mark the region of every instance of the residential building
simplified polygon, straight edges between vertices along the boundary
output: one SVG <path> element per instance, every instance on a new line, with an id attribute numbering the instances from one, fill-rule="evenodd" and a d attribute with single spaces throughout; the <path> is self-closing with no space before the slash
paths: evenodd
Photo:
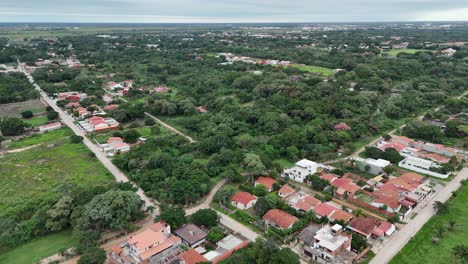
<path id="1" fill-rule="evenodd" d="M 78 123 L 84 131 L 89 133 L 92 132 L 100 132 L 110 130 L 115 130 L 118 128 L 119 124 L 115 119 L 108 117 L 106 118 L 98 116 L 94 116 L 82 121 L 78 121 Z"/>
<path id="2" fill-rule="evenodd" d="M 383 172 L 383 168 L 390 165 L 390 161 L 389 161 L 382 159 L 377 159 L 377 160 L 370 158 L 365 159 L 358 157 L 354 158 L 354 159 L 357 163 L 358 161 L 358 166 L 360 170 L 365 171 L 371 174 L 376 175 L 380 174 Z"/>
<path id="3" fill-rule="evenodd" d="M 118 137 L 110 137 L 105 144 L 100 144 L 101 148 L 105 152 L 107 156 L 113 156 L 118 153 L 122 153 L 127 152 L 130 150 L 130 145 L 124 142 L 122 138 Z"/>
<path id="4" fill-rule="evenodd" d="M 284 198 L 295 193 L 296 192 L 295 189 L 294 189 L 287 184 L 284 184 L 278 191 L 278 195 L 282 198 Z"/>
<path id="5" fill-rule="evenodd" d="M 268 191 L 271 192 L 273 189 L 274 184 L 276 184 L 276 181 L 270 177 L 259 177 L 255 180 L 254 185 L 254 186 L 261 185 L 265 186 Z"/>
<path id="6" fill-rule="evenodd" d="M 193 249 L 191 248 L 189 248 L 186 252 L 182 253 L 179 257 L 180 261 L 180 264 L 196 264 L 202 262 L 208 262 L 208 260 L 202 255 Z"/>
<path id="7" fill-rule="evenodd" d="M 316 215 L 318 218 L 327 217 L 332 214 L 333 211 L 337 210 L 337 208 L 327 203 L 319 203 L 314 209 L 314 211 Z"/>
<path id="8" fill-rule="evenodd" d="M 411 156 L 407 156 L 404 160 L 400 161 L 398 165 L 403 168 L 407 169 L 432 176 L 440 178 L 448 178 L 451 173 L 452 172 L 449 172 L 445 174 L 440 173 L 430 170 L 433 168 L 440 168 L 441 166 L 434 162 L 430 160 L 420 158 Z"/>
<path id="9" fill-rule="evenodd" d="M 300 211 L 307 212 L 313 209 L 318 205 L 322 202 L 321 201 L 313 196 L 308 195 L 299 200 L 295 203 L 289 203 L 295 210 Z"/>
<path id="10" fill-rule="evenodd" d="M 238 250 L 248 245 L 250 243 L 247 241 L 245 241 L 236 236 L 232 234 L 230 234 L 215 244 L 219 247 L 218 248 L 205 254 L 204 257 L 210 262 L 214 264 L 217 264 L 226 259 L 234 253 L 234 251 Z"/>
<path id="11" fill-rule="evenodd" d="M 62 126 L 61 122 L 54 122 L 52 123 L 51 123 L 39 126 L 39 132 L 46 132 L 56 130 L 61 128 Z"/>
<path id="12" fill-rule="evenodd" d="M 231 199 L 231 203 L 232 205 L 237 207 L 237 208 L 242 210 L 250 208 L 255 205 L 255 204 L 257 201 L 257 197 L 250 194 L 251 193 L 245 192 L 239 192 L 234 195 L 233 195 Z"/>
<path id="13" fill-rule="evenodd" d="M 58 100 L 63 100 L 77 102 L 85 98 L 87 98 L 87 96 L 85 93 L 81 93 L 76 91 L 72 91 L 70 92 L 63 92 L 58 94 L 57 97 Z"/>
<path id="14" fill-rule="evenodd" d="M 355 253 L 351 252 L 351 243 L 352 237 L 344 232 L 343 231 L 343 227 L 337 224 L 333 225 L 334 226 L 327 225 L 318 230 L 315 235 L 313 245 L 304 247 L 304 254 L 305 254 L 311 257 L 313 261 L 320 263 L 352 263 L 352 261 L 356 255 Z"/>
<path id="15" fill-rule="evenodd" d="M 373 218 L 367 217 L 355 217 L 348 223 L 347 228 L 348 229 L 368 239 L 371 237 L 373 231 L 380 225 L 380 221 L 377 220 Z"/>
<path id="16" fill-rule="evenodd" d="M 146 263 L 157 264 L 169 263 L 172 261 L 177 259 L 177 255 L 181 254 L 179 247 L 181 245 L 181 241 L 178 237 L 171 235 L 170 225 L 162 221 L 154 224 L 142 232 L 132 236 L 125 242 L 115 247 L 114 248 L 109 255 L 109 262 L 117 264 L 148 264 Z"/>
<path id="17" fill-rule="evenodd" d="M 181 238 L 183 243 L 190 247 L 194 248 L 200 245 L 206 241 L 207 233 L 199 227 L 193 224 L 185 224 L 174 232 L 177 236 Z"/>
<path id="18" fill-rule="evenodd" d="M 282 177 L 286 177 L 295 181 L 300 182 L 304 182 L 305 178 L 309 175 L 314 174 L 317 172 L 319 165 L 315 162 L 306 159 L 302 159 L 296 163 L 294 167 L 287 169 L 285 169 L 282 175 Z"/>
<path id="19" fill-rule="evenodd" d="M 328 216 L 328 220 L 331 222 L 339 221 L 343 221 L 344 223 L 348 223 L 353 217 L 353 215 L 352 214 L 340 209 L 336 209 L 329 215 Z"/>
<path id="20" fill-rule="evenodd" d="M 281 229 L 288 229 L 292 227 L 294 223 L 298 221 L 298 218 L 288 213 L 278 209 L 270 209 L 263 217 L 265 224 L 272 226 L 274 226 Z"/>

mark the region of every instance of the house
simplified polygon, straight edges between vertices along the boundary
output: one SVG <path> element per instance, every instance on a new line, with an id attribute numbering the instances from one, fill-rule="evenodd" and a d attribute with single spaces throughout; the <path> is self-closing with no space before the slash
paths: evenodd
<path id="1" fill-rule="evenodd" d="M 404 159 L 400 161 L 398 165 L 403 168 L 407 169 L 432 176 L 440 178 L 446 178 L 452 173 L 450 172 L 444 174 L 433 171 L 432 168 L 440 168 L 441 166 L 434 162 L 430 160 L 420 158 L 411 156 L 409 156 Z"/>
<path id="2" fill-rule="evenodd" d="M 414 140 L 404 136 L 395 136 L 393 134 L 390 140 L 392 142 L 396 142 L 404 145 L 407 146 L 415 142 L 414 141 Z"/>
<path id="3" fill-rule="evenodd" d="M 314 211 L 316 215 L 318 218 L 327 217 L 334 211 L 338 209 L 337 208 L 327 203 L 319 203 L 314 209 Z"/>
<path id="4" fill-rule="evenodd" d="M 331 183 L 337 179 L 339 178 L 339 176 L 335 174 L 327 173 L 322 173 L 320 176 L 320 178 L 325 180 L 329 182 L 330 183 Z"/>
<path id="5" fill-rule="evenodd" d="M 206 113 L 207 111 L 205 107 L 203 106 L 198 106 L 197 109 L 200 113 Z"/>
<path id="6" fill-rule="evenodd" d="M 82 106 L 77 102 L 70 102 L 68 103 L 64 106 L 68 109 L 73 108 L 77 108 Z"/>
<path id="7" fill-rule="evenodd" d="M 111 111 L 116 110 L 119 106 L 115 104 L 111 104 L 111 105 L 106 106 L 102 109 L 105 111 Z"/>
<path id="8" fill-rule="evenodd" d="M 334 126 L 334 130 L 337 131 L 344 131 L 351 130 L 351 126 L 350 128 L 346 123 L 342 122 L 339 123 Z"/>
<path id="9" fill-rule="evenodd" d="M 247 241 L 245 241 L 236 236 L 232 234 L 231 234 L 216 243 L 218 247 L 217 249 L 209 252 L 204 255 L 205 258 L 210 262 L 214 264 L 217 264 L 226 259 L 234 253 L 234 251 L 238 250 L 248 245 L 250 243 Z"/>
<path id="10" fill-rule="evenodd" d="M 208 260 L 202 255 L 193 249 L 191 248 L 189 248 L 186 252 L 182 253 L 179 257 L 180 261 L 180 264 L 196 264 L 202 262 L 208 262 Z"/>
<path id="11" fill-rule="evenodd" d="M 352 214 L 340 209 L 336 209 L 328 216 L 328 220 L 331 222 L 339 221 L 343 221 L 344 223 L 348 223 L 353 217 L 353 215 Z"/>
<path id="12" fill-rule="evenodd" d="M 384 235 L 389 236 L 393 234 L 396 230 L 396 226 L 391 223 L 386 221 L 384 222 L 383 222 L 374 230 L 376 234 L 376 235 L 381 233 Z"/>
<path id="13" fill-rule="evenodd" d="M 396 151 L 400 152 L 404 150 L 407 146 L 401 143 L 397 142 L 388 142 L 382 141 L 384 142 L 379 143 L 377 147 L 383 151 L 390 148 L 394 148 Z"/>
<path id="14" fill-rule="evenodd" d="M 115 119 L 108 117 L 106 118 L 98 116 L 93 116 L 83 121 L 79 121 L 78 123 L 85 132 L 100 132 L 110 130 L 115 130 L 118 128 L 119 124 Z"/>
<path id="15" fill-rule="evenodd" d="M 351 252 L 351 243 L 352 237 L 344 232 L 343 231 L 343 227 L 337 224 L 333 225 L 334 226 L 327 225 L 318 230 L 315 235 L 313 245 L 304 247 L 304 254 L 310 256 L 314 262 L 323 263 L 351 263 L 356 255 L 355 253 Z"/>
<path id="16" fill-rule="evenodd" d="M 351 183 L 346 183 L 337 188 L 336 192 L 336 196 L 337 195 L 341 197 L 347 197 L 354 196 L 356 192 L 360 190 L 362 188 L 353 182 L 349 182 Z"/>
<path id="17" fill-rule="evenodd" d="M 347 228 L 348 229 L 358 234 L 363 236 L 367 239 L 371 238 L 372 233 L 376 227 L 377 228 L 380 224 L 380 221 L 377 220 L 373 218 L 365 217 L 355 217 L 348 223 Z"/>
<path id="18" fill-rule="evenodd" d="M 273 189 L 274 184 L 276 184 L 276 181 L 270 177 L 259 177 L 255 180 L 254 185 L 254 186 L 261 185 L 265 186 L 268 191 L 271 192 Z"/>
<path id="19" fill-rule="evenodd" d="M 56 130 L 61 128 L 62 126 L 61 122 L 54 122 L 52 123 L 51 123 L 39 126 L 39 132 L 46 132 Z"/>
<path id="20" fill-rule="evenodd" d="M 358 157 L 354 158 L 354 160 L 358 162 L 358 166 L 360 170 L 365 171 L 371 174 L 376 175 L 380 174 L 383 172 L 383 168 L 384 168 L 390 165 L 390 161 L 389 161 L 382 159 L 377 159 L 377 160 L 370 158 L 365 159 Z"/>
<path id="21" fill-rule="evenodd" d="M 295 181 L 300 182 L 304 182 L 306 176 L 317 173 L 318 167 L 319 167 L 317 163 L 306 159 L 302 159 L 296 163 L 294 167 L 287 169 L 285 169 L 282 175 L 282 177 L 286 177 Z"/>
<path id="22" fill-rule="evenodd" d="M 79 107 L 75 109 L 75 111 L 80 118 L 85 118 L 89 116 L 90 114 L 91 116 L 90 110 L 89 112 L 86 108 L 82 107 Z"/>
<path id="23" fill-rule="evenodd" d="M 291 204 L 292 207 L 298 211 L 308 212 L 309 211 L 313 209 L 322 202 L 316 198 L 312 196 L 309 195 L 299 200 L 294 204 Z"/>
<path id="24" fill-rule="evenodd" d="M 87 98 L 87 96 L 85 93 L 81 93 L 76 91 L 70 91 L 72 92 L 67 92 L 59 93 L 57 96 L 58 100 L 64 100 L 68 101 L 77 102 L 81 100 L 82 99 Z"/>
<path id="25" fill-rule="evenodd" d="M 128 152 L 130 149 L 130 145 L 124 142 L 122 138 L 118 137 L 110 137 L 105 144 L 100 144 L 100 146 L 104 153 L 108 156 L 113 156 L 118 153 Z"/>
<path id="26" fill-rule="evenodd" d="M 282 198 L 284 198 L 296 192 L 295 189 L 294 189 L 287 184 L 284 184 L 278 191 L 278 195 Z"/>
<path id="27" fill-rule="evenodd" d="M 315 239 L 314 238 L 318 230 L 320 230 L 321 226 L 314 224 L 312 224 L 305 228 L 301 231 L 298 237 L 298 240 L 302 241 L 305 244 L 309 246 L 313 246 Z"/>
<path id="28" fill-rule="evenodd" d="M 257 201 L 257 197 L 250 194 L 251 193 L 245 192 L 237 192 L 231 199 L 231 204 L 241 210 L 251 208 Z"/>
<path id="29" fill-rule="evenodd" d="M 288 229 L 292 227 L 295 222 L 299 221 L 297 217 L 293 216 L 288 213 L 278 209 L 270 209 L 263 217 L 264 220 L 267 225 L 274 226 L 281 229 Z"/>
<path id="30" fill-rule="evenodd" d="M 150 263 L 159 264 L 166 263 L 166 259 L 176 258 L 181 253 L 179 247 L 181 244 L 181 240 L 177 237 L 171 234 L 170 225 L 163 221 L 154 224 L 140 233 L 129 237 L 127 241 L 114 247 L 109 256 L 110 263 L 129 264 L 143 264 Z"/>
<path id="31" fill-rule="evenodd" d="M 193 224 L 185 224 L 174 232 L 177 236 L 181 238 L 183 243 L 190 247 L 194 248 L 200 245 L 206 241 L 207 233 L 197 226 Z"/>
<path id="32" fill-rule="evenodd" d="M 126 80 L 123 82 L 123 86 L 126 87 L 132 88 L 134 83 L 134 80 Z"/>
<path id="33" fill-rule="evenodd" d="M 164 93 L 169 91 L 169 88 L 160 86 L 155 88 L 151 90 L 149 90 L 149 92 L 150 94 L 155 93 Z"/>

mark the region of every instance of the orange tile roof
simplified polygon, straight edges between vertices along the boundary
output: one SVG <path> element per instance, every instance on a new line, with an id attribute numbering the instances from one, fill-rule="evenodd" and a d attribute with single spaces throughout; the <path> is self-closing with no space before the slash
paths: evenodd
<path id="1" fill-rule="evenodd" d="M 298 218 L 288 213 L 278 209 L 270 209 L 263 217 L 263 219 L 272 222 L 277 226 L 284 229 L 288 228 L 293 224 L 298 221 Z"/>
<path id="2" fill-rule="evenodd" d="M 337 209 L 333 206 L 329 204 L 325 203 L 321 203 L 314 208 L 314 212 L 321 217 L 326 217 L 330 215 L 333 211 Z"/>
<path id="3" fill-rule="evenodd" d="M 279 189 L 278 193 L 282 194 L 287 195 L 291 193 L 295 192 L 295 190 L 287 184 L 285 184 Z"/>
<path id="4" fill-rule="evenodd" d="M 325 173 L 324 173 L 320 175 L 320 178 L 326 180 L 331 183 L 332 182 L 338 178 L 337 175 Z"/>
<path id="5" fill-rule="evenodd" d="M 123 142 L 123 139 L 120 137 L 109 137 L 107 141 L 107 143 L 118 142 Z"/>
<path id="6" fill-rule="evenodd" d="M 305 202 L 314 206 L 316 206 L 322 202 L 318 199 L 314 197 L 309 195 L 310 196 L 307 196 L 303 198 L 304 202 Z"/>
<path id="7" fill-rule="evenodd" d="M 333 211 L 329 217 L 330 218 L 336 220 L 341 220 L 345 222 L 349 222 L 353 216 L 353 215 L 343 210 L 338 209 L 334 211 Z"/>
<path id="8" fill-rule="evenodd" d="M 384 204 L 393 209 L 397 209 L 400 205 L 400 201 L 395 197 L 387 197 L 381 196 L 374 200 L 374 202 Z"/>
<path id="9" fill-rule="evenodd" d="M 276 182 L 275 180 L 269 177 L 259 177 L 255 182 L 255 184 L 260 184 L 264 185 L 267 189 L 271 189 Z"/>
<path id="10" fill-rule="evenodd" d="M 351 193 L 354 193 L 361 189 L 360 186 L 356 185 L 355 183 L 351 182 L 352 183 L 347 183 L 343 185 L 340 187 L 339 188 Z"/>
<path id="11" fill-rule="evenodd" d="M 311 204 L 304 202 L 306 201 L 301 200 L 299 201 L 293 206 L 297 209 L 307 212 L 311 210 L 314 206 Z"/>
<path id="12" fill-rule="evenodd" d="M 352 219 L 348 225 L 348 227 L 351 227 L 355 231 L 366 236 L 372 233 L 372 232 L 380 223 L 379 221 L 373 218 L 365 217 L 356 217 Z"/>
<path id="13" fill-rule="evenodd" d="M 344 185 L 352 182 L 352 180 L 348 178 L 340 178 L 335 180 L 331 183 L 331 184 L 336 187 L 339 188 Z"/>
<path id="14" fill-rule="evenodd" d="M 188 248 L 190 249 L 179 256 L 180 259 L 184 260 L 185 264 L 195 264 L 201 262 L 208 262 L 208 260 L 198 252 L 191 248 Z"/>
<path id="15" fill-rule="evenodd" d="M 406 173 L 402 174 L 399 178 L 404 180 L 409 183 L 412 182 L 417 183 L 421 183 L 423 181 L 424 177 L 417 173 L 411 172 Z"/>
<path id="16" fill-rule="evenodd" d="M 231 199 L 231 201 L 233 201 L 237 203 L 242 203 L 240 204 L 246 205 L 250 202 L 258 199 L 254 196 L 247 192 L 237 192 Z"/>

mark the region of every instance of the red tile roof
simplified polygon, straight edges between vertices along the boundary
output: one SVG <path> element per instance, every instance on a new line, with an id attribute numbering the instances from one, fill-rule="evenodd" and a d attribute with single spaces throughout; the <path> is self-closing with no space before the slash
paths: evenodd
<path id="1" fill-rule="evenodd" d="M 402 179 L 407 182 L 411 184 L 418 184 L 422 183 L 425 178 L 424 177 L 417 173 L 411 172 L 406 173 L 403 174 L 398 178 Z"/>
<path id="2" fill-rule="evenodd" d="M 288 213 L 278 209 L 270 209 L 263 217 L 263 219 L 270 222 L 274 223 L 277 226 L 284 229 L 288 228 L 293 224 L 298 221 L 298 218 Z"/>
<path id="3" fill-rule="evenodd" d="M 235 201 L 236 203 L 240 203 L 244 205 L 246 205 L 250 202 L 258 199 L 254 196 L 247 192 L 237 192 L 231 199 L 231 201 Z"/>
<path id="4" fill-rule="evenodd" d="M 331 184 L 336 187 L 338 188 L 344 185 L 352 182 L 352 180 L 348 178 L 340 178 L 335 180 L 331 183 Z"/>
<path id="5" fill-rule="evenodd" d="M 314 212 L 321 217 L 328 217 L 333 211 L 337 209 L 333 206 L 329 204 L 325 203 L 320 203 L 322 204 L 318 204 L 314 209 Z"/>
<path id="6" fill-rule="evenodd" d="M 381 150 L 385 150 L 389 148 L 393 148 L 399 152 L 406 148 L 406 145 L 403 144 L 398 142 L 388 142 L 380 147 Z"/>
<path id="7" fill-rule="evenodd" d="M 348 225 L 348 227 L 350 227 L 355 231 L 363 235 L 367 236 L 372 233 L 372 232 L 380 223 L 379 221 L 373 218 L 365 217 L 356 217 L 352 219 Z"/>
<path id="8" fill-rule="evenodd" d="M 287 195 L 292 193 L 296 191 L 295 190 L 287 184 L 285 184 L 279 189 L 278 193 L 283 195 Z"/>
<path id="9" fill-rule="evenodd" d="M 341 220 L 345 222 L 345 223 L 350 221 L 353 216 L 353 215 L 343 210 L 337 209 L 330 214 L 329 218 L 335 220 Z"/>
<path id="10" fill-rule="evenodd" d="M 255 184 L 260 184 L 264 185 L 267 189 L 271 189 L 276 182 L 275 180 L 269 177 L 259 177 L 255 182 Z"/>
<path id="11" fill-rule="evenodd" d="M 195 264 L 201 262 L 208 262 L 208 260 L 198 252 L 191 248 L 188 248 L 190 249 L 179 256 L 180 259 L 184 260 L 185 264 Z"/>
<path id="12" fill-rule="evenodd" d="M 382 222 L 379 226 L 378 228 L 382 230 L 384 232 L 386 232 L 391 229 L 391 228 L 393 224 L 389 222 L 385 221 L 386 222 Z"/>
<path id="13" fill-rule="evenodd" d="M 322 202 L 318 199 L 312 196 L 307 196 L 303 198 L 304 202 L 305 202 L 314 206 L 316 206 Z"/>
<path id="14" fill-rule="evenodd" d="M 109 137 L 107 141 L 108 144 L 109 142 L 109 144 L 113 142 L 123 142 L 123 139 L 120 137 Z"/>
<path id="15" fill-rule="evenodd" d="M 112 111 L 118 108 L 120 106 L 113 104 L 111 105 L 109 105 L 103 108 L 103 110 L 108 111 Z"/>
<path id="16" fill-rule="evenodd" d="M 340 131 L 345 130 L 349 130 L 352 128 L 350 127 L 346 124 L 347 123 L 341 122 L 339 123 L 334 126 L 334 130 Z"/>
<path id="17" fill-rule="evenodd" d="M 338 178 L 338 175 L 331 174 L 325 173 L 324 173 L 320 175 L 320 178 L 326 180 L 331 183 L 332 182 Z"/>
<path id="18" fill-rule="evenodd" d="M 351 182 L 352 183 L 347 183 L 343 185 L 340 187 L 339 188 L 344 190 L 350 193 L 354 193 L 361 189 L 360 186 L 356 185 L 355 183 Z"/>

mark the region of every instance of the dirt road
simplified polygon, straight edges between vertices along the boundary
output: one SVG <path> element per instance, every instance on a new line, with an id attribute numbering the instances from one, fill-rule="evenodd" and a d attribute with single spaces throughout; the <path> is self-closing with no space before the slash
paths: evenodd
<path id="1" fill-rule="evenodd" d="M 185 138 L 191 143 L 195 143 L 196 141 L 191 138 L 192 137 L 186 135 L 180 131 L 166 123 L 154 116 L 147 112 L 145 112 L 145 116 L 146 115 L 154 120 L 164 127 L 181 136 Z"/>

